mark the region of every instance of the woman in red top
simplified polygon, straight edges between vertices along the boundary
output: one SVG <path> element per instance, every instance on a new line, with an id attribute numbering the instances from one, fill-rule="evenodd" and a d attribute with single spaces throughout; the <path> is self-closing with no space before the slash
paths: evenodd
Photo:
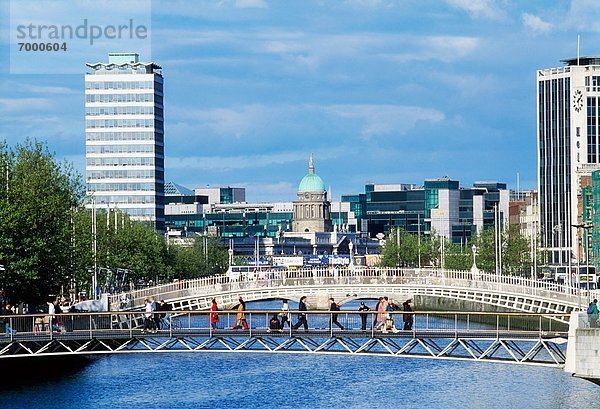
<path id="1" fill-rule="evenodd" d="M 217 322 L 219 321 L 219 317 L 217 312 L 218 310 L 216 299 L 212 299 L 212 303 L 210 316 L 209 320 L 211 324 L 212 329 L 215 330 L 217 329 Z"/>

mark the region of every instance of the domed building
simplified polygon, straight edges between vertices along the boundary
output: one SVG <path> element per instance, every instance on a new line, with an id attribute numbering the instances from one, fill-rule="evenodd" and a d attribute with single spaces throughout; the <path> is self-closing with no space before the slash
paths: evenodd
<path id="1" fill-rule="evenodd" d="M 297 195 L 297 199 L 293 205 L 293 224 L 292 228 L 293 232 L 303 233 L 314 232 L 327 232 L 331 231 L 332 224 L 331 219 L 331 205 L 328 199 L 326 189 L 322 179 L 315 173 L 313 153 L 311 153 L 309 161 L 308 172 L 300 182 Z"/>

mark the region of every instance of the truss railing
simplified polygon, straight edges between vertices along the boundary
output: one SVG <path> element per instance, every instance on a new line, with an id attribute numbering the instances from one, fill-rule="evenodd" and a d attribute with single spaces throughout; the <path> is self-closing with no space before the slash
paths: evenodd
<path id="1" fill-rule="evenodd" d="M 426 357 L 431 358 L 485 360 L 555 366 L 564 365 L 568 326 L 555 320 L 566 320 L 564 314 L 534 314 L 467 312 L 389 312 L 382 315 L 375 312 L 341 311 L 333 313 L 328 311 L 305 311 L 309 329 L 293 329 L 288 325 L 281 329 L 270 327 L 271 318 L 281 316 L 278 310 L 247 310 L 244 317 L 247 324 L 235 329 L 238 318 L 237 311 L 218 311 L 219 317 L 214 329 L 210 322 L 211 311 L 180 311 L 162 316 L 138 312 L 125 312 L 43 315 L 14 315 L 1 317 L 8 325 L 5 336 L 0 338 L 0 359 L 31 356 L 77 354 L 98 354 L 136 352 L 227 351 L 331 353 Z M 301 312 L 291 311 L 291 320 L 296 323 Z M 331 325 L 334 313 L 343 329 Z M 403 327 L 408 318 L 412 318 L 412 325 Z M 384 321 L 381 327 L 372 324 Z M 152 322 L 158 322 L 159 327 L 155 328 Z"/>
<path id="2" fill-rule="evenodd" d="M 173 300 L 213 294 L 219 292 L 240 290 L 276 288 L 298 286 L 319 286 L 328 288 L 339 285 L 366 286 L 380 284 L 407 286 L 434 286 L 452 288 L 456 287 L 482 290 L 499 293 L 521 295 L 551 301 L 556 301 L 568 306 L 569 310 L 576 309 L 583 310 L 591 299 L 600 297 L 598 290 L 588 290 L 516 276 L 491 274 L 478 272 L 438 269 L 364 268 L 322 268 L 291 270 L 260 270 L 250 276 L 241 275 L 233 279 L 225 275 L 217 275 L 190 280 L 181 280 L 173 283 L 112 295 L 109 300 L 111 310 L 124 310 L 140 308 L 147 297 L 155 297 Z"/>

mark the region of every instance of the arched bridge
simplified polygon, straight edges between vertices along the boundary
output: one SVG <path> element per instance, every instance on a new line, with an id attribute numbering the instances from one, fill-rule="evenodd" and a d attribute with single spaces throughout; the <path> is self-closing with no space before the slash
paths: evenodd
<path id="1" fill-rule="evenodd" d="M 348 300 L 376 298 L 386 295 L 400 301 L 416 295 L 467 301 L 517 312 L 553 314 L 568 314 L 572 311 L 586 309 L 588 300 L 599 297 L 596 290 L 588 291 L 567 286 L 533 280 L 521 277 L 465 271 L 437 269 L 358 268 L 354 269 L 318 269 L 261 271 L 247 275 L 232 277 L 225 275 L 219 275 L 184 281 L 109 296 L 110 311 L 140 310 L 146 298 L 164 299 L 171 304 L 175 310 L 208 310 L 213 297 L 222 306 L 234 306 L 240 295 L 247 301 L 274 299 L 298 299 L 306 294 L 312 303 L 324 307 L 329 296 L 333 297 L 342 304 Z"/>

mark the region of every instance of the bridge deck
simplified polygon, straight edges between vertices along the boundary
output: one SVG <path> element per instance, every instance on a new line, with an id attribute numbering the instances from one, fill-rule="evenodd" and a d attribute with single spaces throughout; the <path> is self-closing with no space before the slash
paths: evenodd
<path id="1" fill-rule="evenodd" d="M 37 316 L 9 316 L 9 326 L 24 329 L 0 338 L 0 359 L 56 355 L 84 354 L 88 355 L 130 353 L 224 351 L 242 352 L 344 353 L 354 355 L 381 355 L 398 357 L 409 356 L 442 359 L 480 360 L 561 367 L 565 363 L 566 327 L 553 321 L 556 317 L 534 314 L 459 313 L 453 312 L 431 313 L 414 313 L 414 327 L 410 330 L 377 330 L 370 326 L 364 331 L 360 329 L 359 314 L 354 312 L 340 319 L 347 329 L 332 329 L 328 326 L 333 313 L 320 311 L 310 311 L 306 314 L 311 325 L 308 330 L 298 329 L 269 330 L 266 319 L 279 311 L 246 311 L 246 319 L 251 324 L 247 330 L 235 330 L 226 324 L 234 320 L 236 312 L 220 311 L 220 328 L 214 330 L 208 323 L 209 312 L 187 311 L 179 316 L 172 315 L 163 321 L 160 330 L 143 331 L 138 324 L 145 318 L 144 313 L 137 312 L 100 314 L 67 314 L 59 316 L 66 331 L 49 332 L 47 327 L 29 330 L 27 324 L 35 324 Z M 399 323 L 401 315 L 391 312 L 391 316 Z"/>

